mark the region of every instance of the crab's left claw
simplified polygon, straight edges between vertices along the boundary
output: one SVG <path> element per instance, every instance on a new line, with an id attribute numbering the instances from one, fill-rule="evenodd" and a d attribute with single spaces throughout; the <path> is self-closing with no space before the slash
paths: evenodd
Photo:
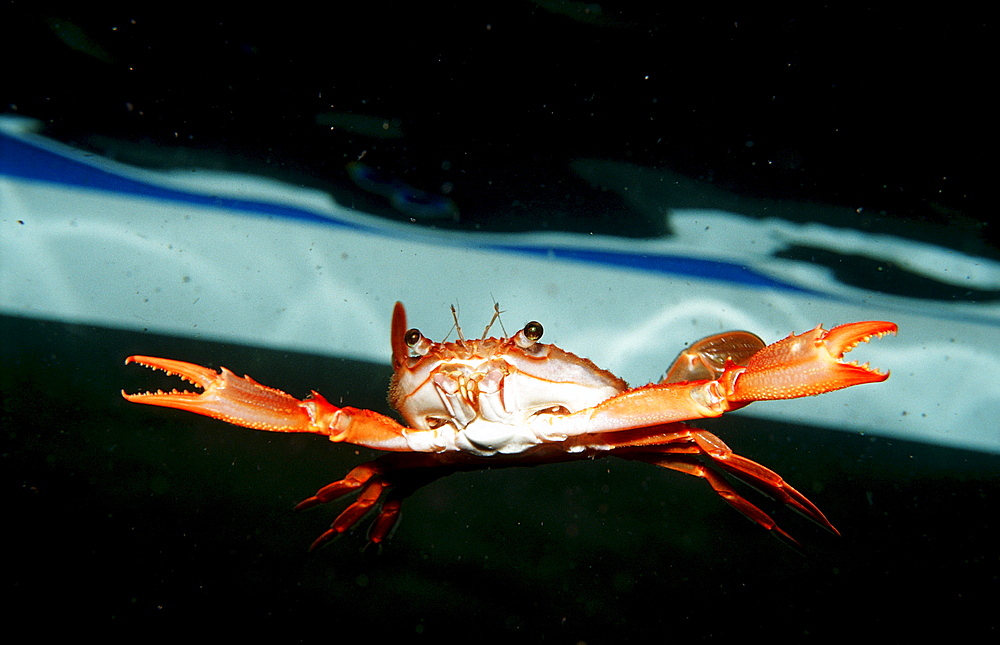
<path id="1" fill-rule="evenodd" d="M 867 363 L 861 365 L 843 360 L 844 355 L 856 346 L 873 338 L 896 333 L 897 327 L 894 323 L 881 321 L 867 321 L 841 325 L 828 331 L 819 326 L 812 330 L 799 335 L 792 335 L 755 353 L 746 364 L 745 369 L 734 368 L 730 380 L 723 376 L 730 390 L 725 397 L 731 402 L 743 402 L 795 398 L 819 394 L 865 383 L 881 382 L 888 378 L 889 374 L 869 367 Z"/>
<path id="2" fill-rule="evenodd" d="M 612 397 L 591 408 L 549 420 L 553 427 L 550 433 L 571 436 L 607 432 L 719 416 L 755 401 L 796 398 L 819 394 L 861 384 L 884 381 L 890 375 L 863 365 L 843 362 L 843 356 L 857 345 L 874 337 L 896 332 L 897 326 L 892 322 L 869 321 L 846 324 L 827 331 L 820 326 L 801 335 L 791 335 L 778 342 L 759 349 L 764 343 L 748 332 L 729 332 L 701 340 L 679 357 L 663 382 L 633 389 Z"/>

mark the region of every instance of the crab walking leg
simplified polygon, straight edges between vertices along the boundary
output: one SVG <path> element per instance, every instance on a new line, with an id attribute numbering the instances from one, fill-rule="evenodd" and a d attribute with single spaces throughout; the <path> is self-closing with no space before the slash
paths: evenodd
<path id="1" fill-rule="evenodd" d="M 356 491 L 374 478 L 378 478 L 384 471 L 376 461 L 362 464 L 351 470 L 343 479 L 324 486 L 312 496 L 298 503 L 295 507 L 296 511 L 306 510 L 315 506 L 333 501 L 342 496 Z"/>
<path id="2" fill-rule="evenodd" d="M 378 544 L 386 538 L 398 520 L 401 512 L 402 500 L 418 489 L 442 477 L 452 473 L 458 466 L 436 454 L 416 453 L 407 454 L 391 453 L 354 468 L 343 479 L 323 487 L 313 496 L 299 503 L 294 510 L 302 510 L 333 501 L 347 494 L 360 490 L 358 497 L 335 518 L 330 527 L 313 542 L 309 550 L 315 550 L 327 542 L 352 528 L 379 503 L 380 505 L 368 533 L 369 541 Z"/>
<path id="3" fill-rule="evenodd" d="M 402 496 L 391 490 L 391 484 L 387 481 L 377 478 L 365 486 L 359 494 L 357 499 L 340 513 L 331 524 L 330 528 L 317 537 L 310 546 L 308 550 L 313 551 L 352 528 L 381 500 L 381 504 L 368 532 L 368 541 L 376 544 L 381 543 L 388 535 L 397 522 L 401 512 Z"/>
<path id="4" fill-rule="evenodd" d="M 762 527 L 778 534 L 783 538 L 799 546 L 801 544 L 778 525 L 770 516 L 739 494 L 722 476 L 689 455 L 653 454 L 640 454 L 636 455 L 623 456 L 628 459 L 639 460 L 657 466 L 672 469 L 682 473 L 695 476 L 704 479 L 720 497 L 745 516 Z"/>
<path id="5" fill-rule="evenodd" d="M 745 515 L 765 528 L 784 534 L 766 514 L 741 496 L 717 473 L 695 459 L 699 454 L 710 458 L 714 465 L 801 513 L 835 534 L 840 534 L 818 507 L 775 472 L 758 463 L 734 453 L 719 437 L 707 431 L 677 424 L 673 429 L 657 434 L 632 438 L 623 433 L 619 442 L 617 433 L 605 433 L 596 438 L 606 444 L 612 455 L 624 459 L 637 460 L 704 478 L 721 497 Z"/>
<path id="6" fill-rule="evenodd" d="M 312 496 L 299 503 L 294 510 L 305 510 L 321 504 L 328 503 L 357 490 L 371 481 L 410 471 L 433 472 L 433 469 L 451 469 L 455 467 L 443 455 L 423 453 L 393 453 L 384 455 L 372 461 L 364 463 L 354 468 L 342 479 L 323 487 Z M 447 473 L 442 473 L 427 477 L 427 483 Z"/>
<path id="7" fill-rule="evenodd" d="M 314 551 L 331 539 L 348 530 L 367 514 L 379 500 L 388 485 L 383 479 L 377 478 L 363 487 L 357 499 L 339 514 L 332 523 L 330 528 L 320 535 L 310 546 L 310 551 Z M 398 504 L 396 510 L 398 515 Z"/>
<path id="8" fill-rule="evenodd" d="M 314 391 L 309 399 L 299 400 L 280 390 L 260 384 L 248 376 L 238 377 L 223 366 L 219 372 L 187 362 L 144 356 L 129 356 L 125 364 L 135 363 L 176 376 L 201 388 L 202 392 L 181 391 L 129 394 L 122 392 L 123 397 L 130 402 L 173 408 L 222 420 L 235 425 L 266 431 L 295 433 L 300 432 L 321 434 L 336 442 L 345 442 L 380 450 L 410 451 L 404 436 L 405 428 L 392 419 L 372 411 L 347 407 L 339 408 L 331 404 L 321 395 Z"/>
<path id="9" fill-rule="evenodd" d="M 783 503 L 800 512 L 837 535 L 841 534 L 829 521 L 819 508 L 801 493 L 787 483 L 780 475 L 760 464 L 735 453 L 717 436 L 705 430 L 691 428 L 691 435 L 698 447 L 719 466 L 746 482 L 759 487 L 766 493 L 773 496 Z"/>

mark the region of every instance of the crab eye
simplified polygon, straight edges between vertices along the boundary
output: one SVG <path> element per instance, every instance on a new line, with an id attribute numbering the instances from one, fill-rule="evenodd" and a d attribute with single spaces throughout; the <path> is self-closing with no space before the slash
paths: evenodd
<path id="1" fill-rule="evenodd" d="M 405 333 L 404 337 L 404 341 L 408 347 L 413 348 L 420 340 L 423 336 L 419 330 L 415 328 L 411 328 Z"/>
<path id="2" fill-rule="evenodd" d="M 403 336 L 403 341 L 414 354 L 420 356 L 426 356 L 433 348 L 435 344 L 424 336 L 417 328 L 410 328 Z"/>
<path id="3" fill-rule="evenodd" d="M 516 334 L 513 339 L 516 345 L 522 349 L 526 350 L 530 350 L 541 337 L 543 333 L 543 328 L 541 324 L 536 321 L 531 321 L 521 330 Z"/>

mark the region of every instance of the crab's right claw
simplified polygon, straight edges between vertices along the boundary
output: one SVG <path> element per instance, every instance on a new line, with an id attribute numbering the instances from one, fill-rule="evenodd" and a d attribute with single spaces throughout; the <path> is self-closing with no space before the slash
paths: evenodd
<path id="1" fill-rule="evenodd" d="M 131 402 L 173 408 L 211 417 L 249 428 L 281 432 L 313 432 L 310 416 L 302 402 L 282 391 L 262 385 L 247 376 L 240 378 L 223 366 L 219 372 L 195 364 L 169 359 L 144 356 L 129 356 L 125 364 L 135 363 L 176 376 L 200 388 L 200 392 L 177 390 L 129 394 L 122 392 L 125 399 Z"/>
<path id="2" fill-rule="evenodd" d="M 248 376 L 239 377 L 223 366 L 219 372 L 195 364 L 169 359 L 144 356 L 129 356 L 125 364 L 135 363 L 176 376 L 200 388 L 200 392 L 174 390 L 130 394 L 122 392 L 123 397 L 130 402 L 173 408 L 219 419 L 235 425 L 272 432 L 300 432 L 322 434 L 337 442 L 345 442 L 383 450 L 408 450 L 401 425 L 393 420 L 370 410 L 336 407 L 315 391 L 305 400 L 297 399 L 280 390 L 260 384 Z"/>

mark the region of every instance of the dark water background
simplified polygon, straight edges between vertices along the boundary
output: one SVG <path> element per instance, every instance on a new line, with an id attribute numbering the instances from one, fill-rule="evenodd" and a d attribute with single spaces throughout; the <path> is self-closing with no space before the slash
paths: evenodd
<path id="1" fill-rule="evenodd" d="M 570 168 L 581 160 L 598 159 L 669 171 L 742 196 L 847 207 L 829 224 L 892 233 L 996 258 L 991 140 L 994 28 L 975 7 L 954 4 L 901 11 L 873 3 L 668 5 L 631 0 L 603 3 L 515 0 L 491 3 L 440 1 L 382 4 L 340 3 L 327 15 L 289 8 L 265 12 L 185 11 L 172 6 L 79 9 L 62 13 L 18 2 L 0 8 L 0 58 L 13 61 L 0 88 L 0 111 L 41 119 L 46 134 L 123 162 L 155 168 L 197 168 L 258 173 L 331 192 L 342 204 L 408 221 L 383 198 L 357 190 L 344 166 L 359 159 L 379 172 L 431 193 L 447 193 L 462 213 L 458 222 L 432 220 L 428 225 L 490 231 L 559 230 L 632 236 L 667 235 L 666 209 L 700 205 L 674 202 L 637 209 L 600 178 L 585 180 Z"/>

